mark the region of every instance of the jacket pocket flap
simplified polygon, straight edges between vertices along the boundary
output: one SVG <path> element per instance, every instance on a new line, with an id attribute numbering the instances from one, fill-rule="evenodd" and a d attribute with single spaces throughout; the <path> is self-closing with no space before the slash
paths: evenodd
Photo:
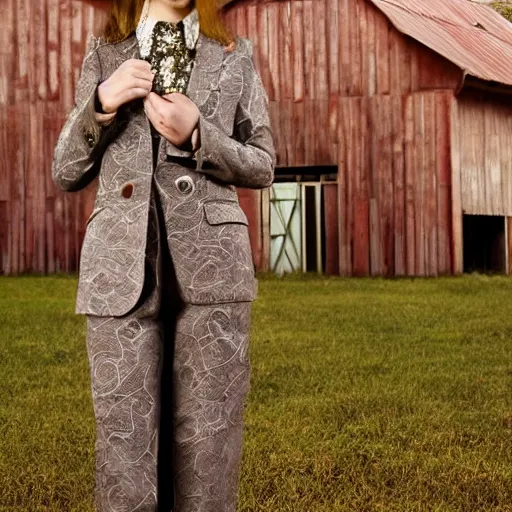
<path id="1" fill-rule="evenodd" d="M 248 226 L 248 221 L 244 212 L 237 202 L 222 202 L 218 201 L 216 202 L 208 202 L 204 204 L 204 210 L 206 218 L 209 224 L 214 225 L 226 223 L 240 223 Z"/>

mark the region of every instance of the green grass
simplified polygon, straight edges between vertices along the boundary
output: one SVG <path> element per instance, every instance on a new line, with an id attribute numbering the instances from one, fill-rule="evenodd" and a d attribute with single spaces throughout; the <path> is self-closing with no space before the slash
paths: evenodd
<path id="1" fill-rule="evenodd" d="M 247 412 L 239 512 L 436 511 L 512 511 L 512 278 L 472 275 L 459 278 L 419 279 L 345 279 L 308 276 L 260 276 L 260 297 L 254 304 L 253 327 L 251 344 L 252 382 Z M 94 424 L 85 347 L 84 318 L 74 315 L 75 278 L 0 278 L 0 510 L 92 511 L 94 440 Z"/>

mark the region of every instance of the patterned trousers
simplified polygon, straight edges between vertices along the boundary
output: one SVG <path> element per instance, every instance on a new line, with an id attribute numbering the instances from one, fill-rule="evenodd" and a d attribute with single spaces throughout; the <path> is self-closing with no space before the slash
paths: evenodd
<path id="1" fill-rule="evenodd" d="M 90 366 L 91 386 L 96 425 L 96 478 L 95 497 L 97 512 L 236 512 L 243 429 L 243 413 L 249 386 L 250 369 L 248 355 L 251 303 L 245 302 L 210 305 L 183 304 L 179 298 L 172 263 L 167 246 L 164 227 L 158 200 L 153 196 L 148 233 L 148 250 L 144 290 L 136 307 L 124 317 L 103 317 L 87 316 L 87 348 Z"/>

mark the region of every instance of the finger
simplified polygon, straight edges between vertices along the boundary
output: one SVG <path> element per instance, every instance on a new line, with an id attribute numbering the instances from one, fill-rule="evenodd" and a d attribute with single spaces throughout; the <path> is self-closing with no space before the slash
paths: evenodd
<path id="1" fill-rule="evenodd" d="M 167 104 L 167 101 L 162 98 L 164 97 L 160 95 L 155 92 L 152 92 L 151 95 L 151 101 L 156 104 Z"/>
<path id="2" fill-rule="evenodd" d="M 129 89 L 126 94 L 126 101 L 130 101 L 135 99 L 147 97 L 148 93 L 149 92 L 145 89 L 141 88 L 132 88 L 134 89 Z"/>
<path id="3" fill-rule="evenodd" d="M 133 66 L 131 66 L 126 68 L 125 72 L 128 76 L 151 80 L 153 80 L 154 74 L 149 67 L 149 69 L 141 69 L 137 67 Z"/>
<path id="4" fill-rule="evenodd" d="M 129 86 L 129 88 L 139 88 L 147 90 L 148 94 L 150 92 L 152 87 L 152 83 L 151 81 L 137 78 L 133 78 Z"/>
<path id="5" fill-rule="evenodd" d="M 135 65 L 131 65 L 126 68 L 126 72 L 129 76 L 143 79 L 152 80 L 154 79 L 154 74 L 151 70 L 150 66 L 147 62 L 148 66 L 146 67 L 142 67 Z"/>
<path id="6" fill-rule="evenodd" d="M 166 101 L 173 102 L 175 99 L 175 94 L 177 93 L 167 93 L 169 94 L 162 95 L 162 98 L 166 100 Z"/>
<path id="7" fill-rule="evenodd" d="M 146 113 L 147 116 L 153 125 L 156 126 L 161 123 L 161 116 L 160 114 L 154 106 L 148 96 L 144 101 L 144 109 Z"/>
<path id="8" fill-rule="evenodd" d="M 157 124 L 155 113 L 148 104 L 145 104 L 144 106 L 144 110 L 147 117 L 152 126 L 156 126 Z"/>
<path id="9" fill-rule="evenodd" d="M 166 110 L 170 105 L 170 103 L 154 92 L 150 92 L 149 96 L 148 94 L 148 99 L 154 108 L 160 112 L 162 112 Z"/>
<path id="10" fill-rule="evenodd" d="M 150 71 L 143 71 L 134 69 L 130 71 L 130 76 L 134 78 L 146 80 L 152 82 L 153 82 L 154 78 L 155 75 Z"/>
<path id="11" fill-rule="evenodd" d="M 150 106 L 152 110 L 156 110 L 155 96 L 159 96 L 155 94 L 157 93 L 151 92 L 149 92 L 149 93 L 145 99 L 145 106 L 146 104 Z"/>
<path id="12" fill-rule="evenodd" d="M 152 99 L 153 103 L 161 108 L 165 108 L 170 112 L 174 112 L 181 106 L 175 100 L 176 96 L 172 97 L 173 93 L 167 94 L 160 96 L 153 93 L 156 97 Z M 171 97 L 171 100 L 167 98 Z"/>
<path id="13" fill-rule="evenodd" d="M 143 70 L 149 70 L 151 69 L 151 65 L 148 61 L 140 59 L 130 59 L 127 61 L 130 66 L 136 69 Z"/>
<path id="14" fill-rule="evenodd" d="M 179 92 L 174 92 L 161 96 L 172 103 L 183 103 L 183 102 L 188 100 L 187 96 Z"/>

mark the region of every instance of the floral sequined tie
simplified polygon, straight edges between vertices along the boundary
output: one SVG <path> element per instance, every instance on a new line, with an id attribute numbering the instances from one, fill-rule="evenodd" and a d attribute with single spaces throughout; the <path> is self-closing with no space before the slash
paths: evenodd
<path id="1" fill-rule="evenodd" d="M 152 34 L 151 49 L 149 55 L 146 59 L 151 65 L 152 72 L 155 74 L 153 85 L 153 91 L 161 95 L 173 92 L 179 92 L 185 94 L 186 92 L 194 57 L 194 51 L 187 48 L 184 35 L 184 27 L 182 22 L 175 23 L 162 21 L 158 21 L 155 25 Z"/>

